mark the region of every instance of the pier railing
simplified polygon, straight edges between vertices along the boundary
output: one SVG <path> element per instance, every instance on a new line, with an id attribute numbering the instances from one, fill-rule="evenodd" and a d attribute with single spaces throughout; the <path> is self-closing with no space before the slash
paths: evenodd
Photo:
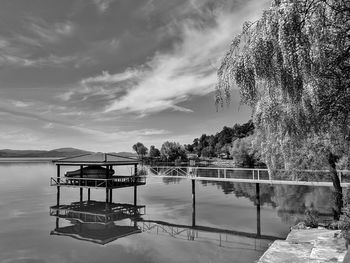
<path id="1" fill-rule="evenodd" d="M 53 186 L 77 187 L 98 188 L 113 188 L 127 186 L 137 185 L 141 185 L 146 183 L 146 178 L 143 176 L 115 176 L 109 179 L 97 178 L 81 178 L 59 177 L 51 177 L 50 181 L 50 185 Z"/>
<path id="2" fill-rule="evenodd" d="M 277 183 L 288 184 L 303 184 L 307 185 L 312 184 L 331 185 L 332 181 L 330 172 L 326 170 L 295 170 L 291 171 L 281 170 L 277 170 L 272 174 L 269 173 L 268 169 L 248 168 L 234 168 L 212 167 L 178 167 L 156 166 L 148 166 L 148 175 L 155 177 L 161 177 L 188 178 L 198 180 L 228 181 L 245 182 Z M 350 170 L 338 170 L 339 181 L 344 185 L 350 184 Z"/>

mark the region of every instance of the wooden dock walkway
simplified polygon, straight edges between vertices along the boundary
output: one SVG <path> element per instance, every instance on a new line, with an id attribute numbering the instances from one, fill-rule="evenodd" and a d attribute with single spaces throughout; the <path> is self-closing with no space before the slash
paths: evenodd
<path id="1" fill-rule="evenodd" d="M 293 175 L 291 172 L 279 170 L 277 175 L 271 176 L 268 171 L 268 169 L 234 168 L 201 167 L 185 167 L 177 166 L 179 167 L 159 166 L 150 166 L 145 168 L 148 176 L 152 177 L 167 178 L 179 178 L 204 181 L 215 181 L 239 183 L 251 183 L 268 184 L 291 185 L 323 186 L 333 186 L 329 173 L 329 171 L 323 170 L 304 170 L 294 171 Z M 340 170 L 338 174 L 342 187 L 346 187 L 350 185 L 350 170 Z"/>

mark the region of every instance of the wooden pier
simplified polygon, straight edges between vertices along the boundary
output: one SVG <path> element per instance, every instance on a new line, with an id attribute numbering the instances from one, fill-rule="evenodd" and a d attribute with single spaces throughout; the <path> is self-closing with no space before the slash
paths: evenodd
<path id="1" fill-rule="evenodd" d="M 289 171 L 278 170 L 276 175 L 270 175 L 268 169 L 235 168 L 200 167 L 186 167 L 151 166 L 147 167 L 147 175 L 151 177 L 168 178 L 179 178 L 204 181 L 213 181 L 245 183 L 272 184 L 293 185 L 324 186 L 333 186 L 333 184 L 328 171 L 324 170 L 304 170 L 294 171 L 292 175 Z M 350 186 L 350 170 L 339 170 L 338 174 L 342 187 Z"/>

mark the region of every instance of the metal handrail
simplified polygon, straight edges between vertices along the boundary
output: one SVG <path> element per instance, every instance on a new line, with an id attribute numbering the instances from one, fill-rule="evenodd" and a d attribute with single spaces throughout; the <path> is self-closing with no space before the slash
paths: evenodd
<path id="1" fill-rule="evenodd" d="M 291 171 L 280 169 L 275 171 L 278 173 L 272 177 L 268 170 L 269 169 L 249 168 L 218 167 L 202 167 L 164 166 L 154 166 L 149 168 L 149 172 L 153 174 L 153 176 L 193 178 L 210 179 L 220 178 L 221 179 L 239 179 L 259 181 L 268 181 L 279 180 L 283 181 L 287 180 L 313 182 L 332 182 L 331 178 L 323 176 L 324 173 L 329 173 L 329 171 L 323 170 L 297 170 Z M 350 174 L 350 170 L 338 170 L 339 181 L 342 183 L 345 175 Z M 242 174 L 237 174 L 233 171 L 240 171 L 245 172 Z M 289 176 L 292 176 L 292 180 Z"/>

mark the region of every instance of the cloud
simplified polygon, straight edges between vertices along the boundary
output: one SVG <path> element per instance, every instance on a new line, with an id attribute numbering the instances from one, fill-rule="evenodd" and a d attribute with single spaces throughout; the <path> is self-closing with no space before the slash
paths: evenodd
<path id="1" fill-rule="evenodd" d="M 100 13 L 102 13 L 106 12 L 110 5 L 113 1 L 114 0 L 93 0 L 93 1 L 97 8 Z"/>
<path id="2" fill-rule="evenodd" d="M 142 138 L 145 136 L 156 136 L 168 134 L 170 133 L 170 131 L 162 129 L 144 129 L 136 130 L 124 131 L 108 132 L 95 129 L 92 129 L 87 127 L 75 126 L 71 126 L 70 128 L 77 131 L 90 136 L 93 136 L 95 140 L 100 141 L 112 141 L 125 139 L 130 140 L 130 139 L 135 140 L 138 138 Z"/>
<path id="3" fill-rule="evenodd" d="M 50 122 L 50 123 L 45 124 L 43 127 L 46 129 L 50 129 L 54 128 L 54 124 Z"/>
<path id="4" fill-rule="evenodd" d="M 94 77 L 90 77 L 82 80 L 81 83 L 83 85 L 96 85 L 106 83 L 108 84 L 121 82 L 126 80 L 135 78 L 139 77 L 140 73 L 138 70 L 134 69 L 128 69 L 123 72 L 118 74 L 114 74 L 112 75 L 107 71 L 103 71 L 102 74 Z"/>
<path id="5" fill-rule="evenodd" d="M 105 112 L 117 111 L 123 113 L 132 113 L 143 116 L 167 110 L 191 112 L 191 109 L 179 105 L 184 102 L 188 101 L 194 96 L 202 96 L 212 92 L 217 81 L 216 73 L 220 60 L 232 39 L 234 34 L 239 32 L 244 21 L 257 15 L 255 10 L 259 10 L 267 3 L 264 1 L 247 3 L 243 10 L 236 11 L 219 6 L 213 11 L 208 11 L 197 1 L 191 1 L 188 5 L 195 7 L 197 18 L 176 19 L 168 25 L 169 29 L 167 33 L 175 34 L 179 40 L 173 45 L 172 49 L 165 52 L 158 52 L 144 64 L 113 74 L 105 71 L 100 75 L 83 79 L 80 83 L 83 87 L 70 92 L 84 94 L 85 97 L 93 96 L 97 93 L 106 95 L 106 105 Z M 88 89 L 92 94 L 87 94 Z"/>
<path id="6" fill-rule="evenodd" d="M 10 115 L 16 118 L 24 118 L 26 119 L 40 121 L 46 123 L 55 122 L 53 123 L 60 124 L 65 126 L 69 126 L 69 123 L 63 122 L 65 121 L 56 120 L 52 120 L 51 118 L 39 115 L 39 114 L 29 112 L 29 111 L 23 112 L 25 111 L 14 110 L 4 107 L 1 106 L 0 109 L 0 113 Z"/>
<path id="7" fill-rule="evenodd" d="M 75 55 L 56 55 L 54 51 L 58 50 L 56 46 L 50 53 L 50 45 L 62 43 L 67 37 L 71 37 L 75 31 L 76 26 L 70 21 L 49 24 L 42 19 L 29 17 L 25 19 L 27 32 L 16 33 L 10 36 L 0 38 L 0 65 L 8 66 L 25 67 L 63 66 L 70 63 L 74 65 L 74 67 L 78 67 L 88 58 Z"/>
<path id="8" fill-rule="evenodd" d="M 40 41 L 48 43 L 56 43 L 60 41 L 65 37 L 67 37 L 72 36 L 75 31 L 76 26 L 70 21 L 60 22 L 52 24 L 47 23 L 47 22 L 42 19 L 34 18 L 30 17 L 32 18 L 28 18 L 29 22 L 28 27 L 29 31 L 36 37 L 39 38 Z"/>
<path id="9" fill-rule="evenodd" d="M 32 102 L 26 102 L 22 101 L 12 100 L 11 102 L 15 107 L 24 108 L 34 105 L 33 104 Z"/>
<path id="10" fill-rule="evenodd" d="M 60 67 L 70 63 L 72 63 L 76 64 L 79 59 L 78 57 L 74 56 L 62 56 L 50 55 L 46 57 L 32 58 L 29 57 L 29 55 L 20 56 L 14 55 L 3 54 L 1 55 L 0 56 L 0 65 L 4 65 L 8 66 L 10 65 L 14 66 L 27 67 L 38 67 L 53 66 Z"/>
<path id="11" fill-rule="evenodd" d="M 20 144 L 21 143 L 30 143 L 38 141 L 39 137 L 36 135 L 23 129 L 17 129 L 13 127 L 9 128 L 4 128 L 3 126 L 0 130 L 0 137 L 2 141 L 14 141 Z"/>

